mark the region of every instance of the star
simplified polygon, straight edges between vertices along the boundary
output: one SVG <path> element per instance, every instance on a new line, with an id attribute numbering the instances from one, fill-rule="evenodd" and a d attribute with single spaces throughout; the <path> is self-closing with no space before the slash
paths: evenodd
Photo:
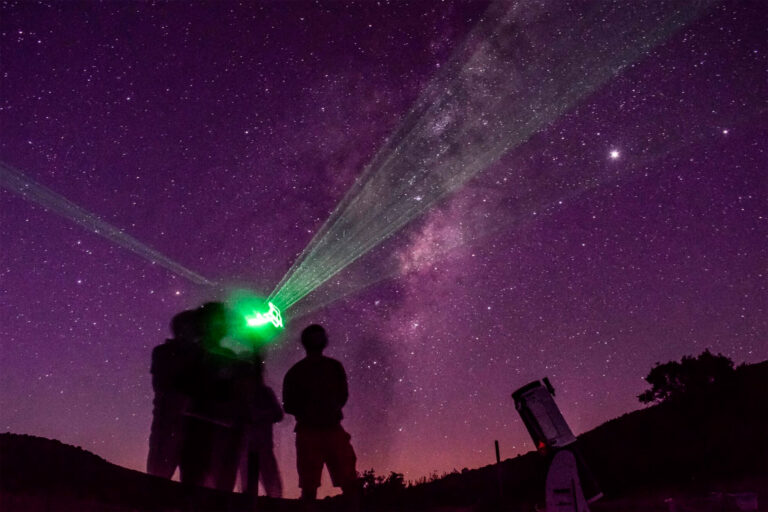
<path id="1" fill-rule="evenodd" d="M 616 149 L 612 149 L 609 154 L 609 158 L 612 160 L 616 160 L 620 158 L 620 151 Z"/>

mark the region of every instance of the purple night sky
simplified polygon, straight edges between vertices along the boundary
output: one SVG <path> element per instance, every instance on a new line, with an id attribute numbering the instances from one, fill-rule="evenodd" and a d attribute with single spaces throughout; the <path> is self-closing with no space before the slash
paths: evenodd
<path id="1" fill-rule="evenodd" d="M 342 360 L 349 374 L 351 394 L 344 421 L 358 455 L 358 469 L 405 472 L 406 479 L 492 463 L 494 438 L 507 458 L 533 448 L 509 396 L 513 389 L 549 375 L 565 417 L 577 434 L 640 406 L 637 398 L 651 365 L 710 349 L 741 363 L 768 359 L 768 264 L 766 15 L 763 1 L 722 1 L 367 256 L 338 276 L 338 287 L 350 280 L 375 280 L 386 260 L 397 264 L 396 275 L 296 320 L 267 355 L 267 379 L 279 394 L 285 370 L 303 355 L 296 336 L 311 321 L 324 323 L 332 340 L 327 354 Z M 284 274 L 436 72 L 482 14 L 488 2 L 416 2 L 210 2 L 158 4 L 140 2 L 3 2 L 0 17 L 0 160 L 200 274 L 268 293 Z M 211 297 L 201 288 L 0 187 L 0 430 L 44 436 L 82 447 L 125 467 L 144 470 L 151 414 L 150 352 L 167 337 L 170 317 Z M 277 451 L 289 497 L 297 494 L 291 417 L 276 427 Z M 575 192 L 559 193 L 545 177 L 567 172 L 618 177 Z M 538 188 L 531 202 L 521 188 L 532 179 Z"/>

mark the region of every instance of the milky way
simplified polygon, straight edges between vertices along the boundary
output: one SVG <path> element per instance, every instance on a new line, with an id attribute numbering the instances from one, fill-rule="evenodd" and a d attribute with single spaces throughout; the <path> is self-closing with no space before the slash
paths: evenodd
<path id="1" fill-rule="evenodd" d="M 652 364 L 711 349 L 742 363 L 768 359 L 766 153 L 766 56 L 764 5 L 756 0 L 715 3 L 677 32 L 669 31 L 648 54 L 639 54 L 595 84 L 569 83 L 590 91 L 551 116 L 448 196 L 440 195 L 399 233 L 331 278 L 287 316 L 286 333 L 267 354 L 268 381 L 279 391 L 285 369 L 302 355 L 295 336 L 307 322 L 323 322 L 331 335 L 330 354 L 346 364 L 352 394 L 344 415 L 362 468 L 405 472 L 407 478 L 492 463 L 494 438 L 506 458 L 533 448 L 508 396 L 514 389 L 534 379 L 549 375 L 566 418 L 577 433 L 640 406 L 636 397 Z M 374 158 L 447 68 L 483 16 L 487 2 L 420 2 L 398 3 L 181 4 L 4 2 L 0 16 L 0 160 L 128 236 L 204 277 L 266 294 L 274 288 Z M 144 469 L 151 412 L 150 351 L 168 335 L 172 314 L 216 296 L 211 288 L 197 285 L 5 189 L 0 189 L 0 289 L 0 429 L 54 438 L 83 447 L 127 468 Z M 518 15 L 553 12 L 552 18 L 510 38 L 509 54 L 566 55 L 591 39 L 558 30 L 557 3 L 544 1 Z M 614 34 L 615 47 L 598 49 L 633 56 L 639 49 L 620 36 L 626 26 L 592 15 L 587 2 L 570 2 L 568 26 Z M 290 496 L 297 494 L 291 419 L 276 427 L 277 450 Z M 545 108 L 535 101 L 550 85 L 519 82 L 520 108 Z M 524 62 L 508 60 L 491 69 L 517 70 Z M 649 12 L 657 2 L 627 2 L 627 6 Z M 451 116 L 469 115 L 456 100 Z"/>
<path id="2" fill-rule="evenodd" d="M 543 128 L 601 85 L 695 17 L 707 6 L 706 2 L 619 5 L 608 3 L 581 6 L 567 2 L 528 4 L 493 2 L 449 63 L 429 85 L 399 127 L 360 176 L 352 188 L 270 296 L 287 309 L 453 191 Z M 572 11 L 584 7 L 584 16 L 573 19 Z M 611 157 L 616 159 L 620 153 L 613 149 Z"/>

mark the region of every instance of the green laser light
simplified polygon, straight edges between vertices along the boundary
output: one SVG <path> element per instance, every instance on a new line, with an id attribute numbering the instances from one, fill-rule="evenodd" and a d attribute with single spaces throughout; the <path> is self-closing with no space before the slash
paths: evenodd
<path id="1" fill-rule="evenodd" d="M 276 328 L 283 328 L 283 322 L 280 310 L 271 302 L 268 302 L 269 310 L 266 312 L 261 312 L 253 311 L 252 314 L 245 315 L 245 320 L 248 327 L 260 327 L 270 323 Z"/>
<path id="2" fill-rule="evenodd" d="M 286 319 L 278 306 L 274 302 L 266 300 L 248 290 L 231 290 L 226 302 L 229 310 L 228 321 L 228 333 L 230 338 L 243 346 L 252 349 L 259 349 L 276 340 L 284 329 Z"/>

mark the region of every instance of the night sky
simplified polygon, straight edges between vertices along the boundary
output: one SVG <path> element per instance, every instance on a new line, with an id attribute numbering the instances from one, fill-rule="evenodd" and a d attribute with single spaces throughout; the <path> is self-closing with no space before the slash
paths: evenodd
<path id="1" fill-rule="evenodd" d="M 352 390 L 344 424 L 353 437 L 359 470 L 400 471 L 409 479 L 494 462 L 493 440 L 499 439 L 503 458 L 533 449 L 509 393 L 531 381 L 548 375 L 557 390 L 557 401 L 576 434 L 641 406 L 637 400 L 651 365 L 710 349 L 741 363 L 768 359 L 768 262 L 766 16 L 764 1 L 722 1 L 625 70 L 320 289 L 304 304 L 323 304 L 344 288 L 357 291 L 295 320 L 267 354 L 267 379 L 279 394 L 284 371 L 303 355 L 297 335 L 310 321 L 324 323 L 332 340 L 327 353 L 345 363 Z M 487 2 L 419 2 L 274 2 L 254 3 L 2 2 L 1 21 L 0 159 L 197 273 L 268 294 L 487 7 Z M 80 446 L 122 466 L 144 470 L 151 414 L 150 352 L 168 336 L 172 315 L 215 295 L 4 189 L 0 189 L 0 430 L 44 436 Z M 277 450 L 288 496 L 297 495 L 292 417 L 276 427 Z M 602 177 L 578 188 L 561 189 L 554 177 L 570 175 Z M 546 42 L 547 26 L 534 35 Z"/>

